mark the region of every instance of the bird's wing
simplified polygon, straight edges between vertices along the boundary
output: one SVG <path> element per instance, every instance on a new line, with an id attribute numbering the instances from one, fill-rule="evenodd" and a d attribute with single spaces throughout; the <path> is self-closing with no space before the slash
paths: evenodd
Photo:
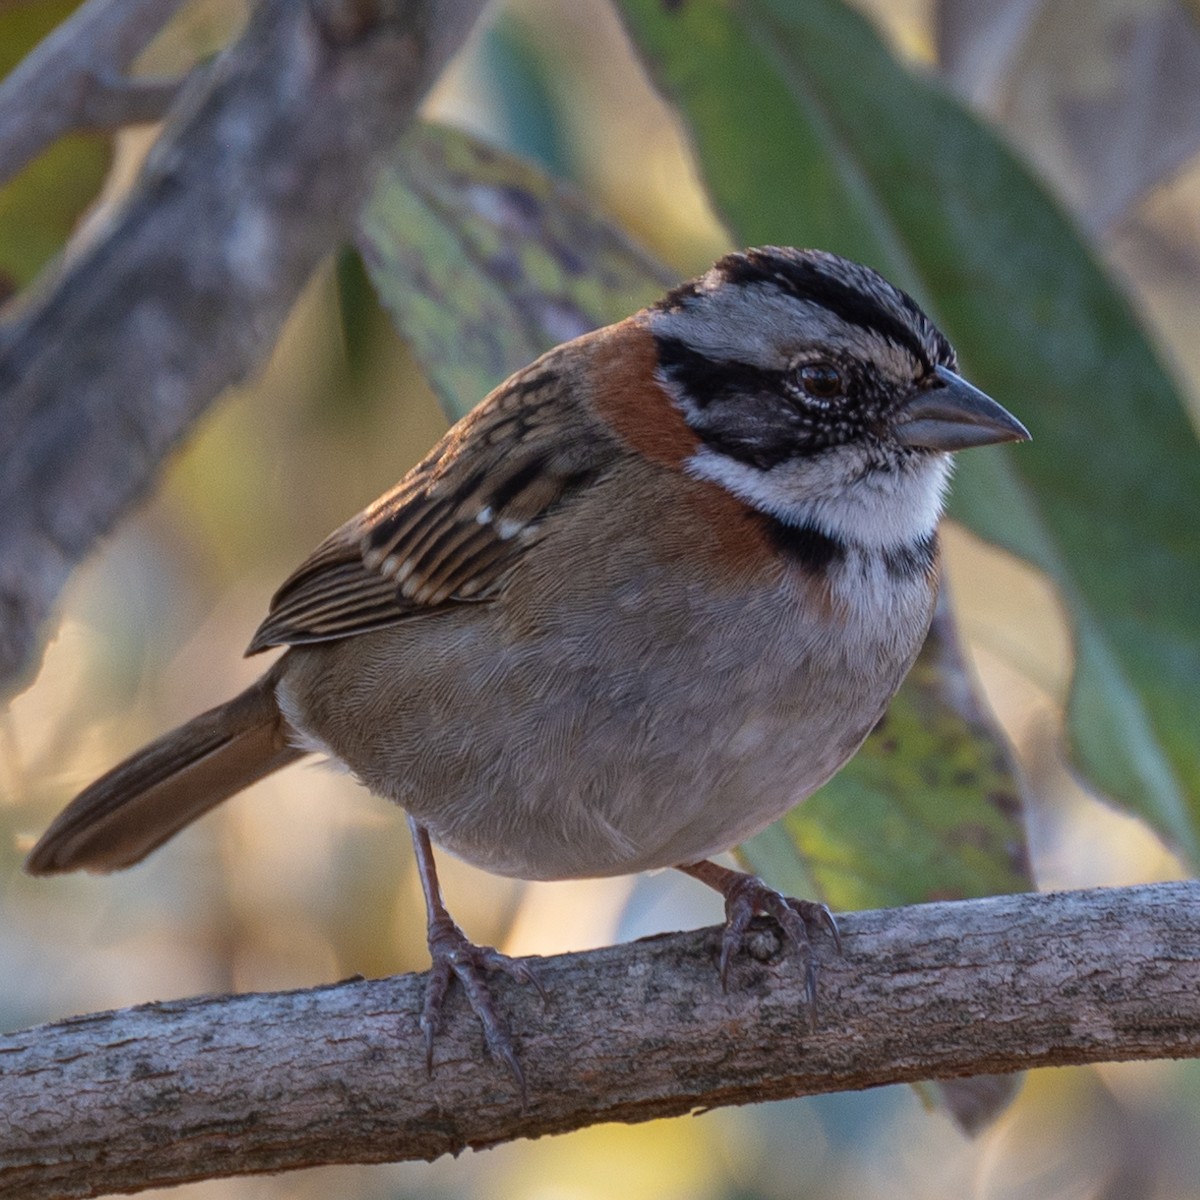
<path id="1" fill-rule="evenodd" d="M 610 466 L 619 450 L 575 400 L 553 354 L 512 377 L 455 428 L 397 486 L 325 540 L 275 592 L 268 615 L 249 645 L 248 655 L 279 644 L 293 645 L 338 639 L 378 629 L 449 603 L 486 600 L 525 548 L 538 537 L 544 519 Z"/>

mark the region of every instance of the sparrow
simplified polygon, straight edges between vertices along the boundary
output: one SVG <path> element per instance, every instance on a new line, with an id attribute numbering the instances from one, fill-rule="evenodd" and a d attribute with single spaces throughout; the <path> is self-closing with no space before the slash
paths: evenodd
<path id="1" fill-rule="evenodd" d="M 709 861 L 782 816 L 844 766 L 879 720 L 914 661 L 930 626 L 938 587 L 938 525 L 955 450 L 1029 438 L 1021 422 L 959 375 L 953 347 L 912 299 L 871 269 L 827 252 L 770 246 L 732 254 L 634 316 L 556 347 L 500 385 L 391 490 L 330 535 L 279 588 L 246 653 L 286 648 L 255 685 L 138 751 L 83 791 L 54 821 L 27 858 L 31 874 L 128 868 L 218 803 L 307 754 L 322 754 L 407 813 L 426 904 L 431 968 L 420 1019 L 430 1069 L 443 1000 L 457 978 L 481 1023 L 488 1050 L 525 1084 L 508 1030 L 493 1009 L 485 978 L 496 970 L 541 987 L 528 965 L 469 941 L 447 913 L 434 867 L 434 844 L 490 872 L 534 881 L 594 877 L 677 867 L 725 896 L 721 981 L 755 914 L 774 916 L 806 966 L 810 1003 L 816 986 L 809 931 L 837 929 L 824 905 L 785 897 L 754 877 Z"/>

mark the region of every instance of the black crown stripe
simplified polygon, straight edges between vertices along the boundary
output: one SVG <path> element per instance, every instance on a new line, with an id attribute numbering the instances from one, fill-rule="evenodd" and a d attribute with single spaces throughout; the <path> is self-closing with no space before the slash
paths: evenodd
<path id="1" fill-rule="evenodd" d="M 816 304 L 832 313 L 844 322 L 874 333 L 906 349 L 927 370 L 932 368 L 926 348 L 911 325 L 887 309 L 875 296 L 861 287 L 841 280 L 823 270 L 816 262 L 800 257 L 783 257 L 757 251 L 749 253 L 728 255 L 715 265 L 728 282 L 741 285 L 762 284 L 770 285 L 798 299 Z M 898 289 L 894 289 L 895 297 L 915 322 L 925 323 L 926 319 L 914 301 Z M 939 360 L 952 358 L 949 345 L 937 334 Z"/>

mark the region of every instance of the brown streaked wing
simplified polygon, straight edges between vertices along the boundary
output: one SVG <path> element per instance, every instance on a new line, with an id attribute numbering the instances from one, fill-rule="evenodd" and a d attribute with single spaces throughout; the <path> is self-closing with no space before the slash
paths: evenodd
<path id="1" fill-rule="evenodd" d="M 281 585 L 272 600 L 269 613 L 252 640 L 246 652 L 249 656 L 276 645 L 294 645 L 335 639 L 394 624 L 414 608 L 400 602 L 394 582 L 365 567 L 358 546 L 350 540 L 334 545 L 332 537 Z"/>
<path id="2" fill-rule="evenodd" d="M 537 537 L 546 516 L 604 471 L 618 455 L 618 445 L 560 378 L 558 354 L 553 353 L 513 377 L 456 427 L 392 490 L 330 536 L 277 590 L 268 615 L 250 643 L 248 655 L 278 644 L 293 645 L 339 639 L 381 628 L 450 603 L 486 600 L 502 575 Z"/>

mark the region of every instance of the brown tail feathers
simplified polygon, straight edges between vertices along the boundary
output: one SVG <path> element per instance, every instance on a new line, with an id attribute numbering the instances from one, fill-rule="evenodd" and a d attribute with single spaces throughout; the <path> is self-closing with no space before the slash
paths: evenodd
<path id="1" fill-rule="evenodd" d="M 61 812 L 30 853 L 25 870 L 37 875 L 82 869 L 106 873 L 133 865 L 218 803 L 304 754 L 287 742 L 288 728 L 277 706 L 274 693 L 275 678 L 273 670 L 246 691 L 144 747 L 88 787 Z"/>

